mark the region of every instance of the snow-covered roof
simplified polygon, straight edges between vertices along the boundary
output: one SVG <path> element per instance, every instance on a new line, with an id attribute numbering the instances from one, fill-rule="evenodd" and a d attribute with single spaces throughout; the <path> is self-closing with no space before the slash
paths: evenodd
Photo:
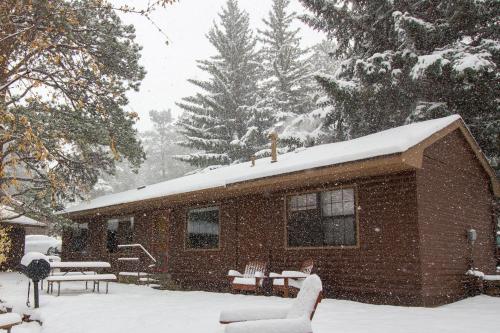
<path id="1" fill-rule="evenodd" d="M 46 227 L 46 224 L 35 220 L 24 215 L 22 216 L 18 216 L 19 214 L 14 211 L 11 207 L 5 206 L 0 206 L 0 221 L 3 223 L 13 224 L 27 226 Z"/>
<path id="2" fill-rule="evenodd" d="M 403 152 L 416 145 L 461 118 L 457 114 L 447 117 L 410 124 L 390 129 L 355 139 L 341 142 L 319 145 L 284 154 L 278 156 L 278 162 L 271 163 L 270 157 L 257 159 L 254 167 L 250 167 L 250 162 L 240 163 L 201 172 L 194 174 L 131 190 L 99 197 L 67 208 L 66 213 L 82 211 L 122 204 L 207 189 L 227 186 L 231 184 L 315 168 L 356 161 Z"/>

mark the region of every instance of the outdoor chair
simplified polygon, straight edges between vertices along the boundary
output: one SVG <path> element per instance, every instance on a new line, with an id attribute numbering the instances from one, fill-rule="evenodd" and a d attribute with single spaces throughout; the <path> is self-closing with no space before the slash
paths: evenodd
<path id="1" fill-rule="evenodd" d="M 0 330 L 5 330 L 10 333 L 12 327 L 14 326 L 22 323 L 22 318 L 19 314 L 10 312 L 6 313 L 0 313 Z"/>
<path id="2" fill-rule="evenodd" d="M 273 291 L 288 296 L 288 292 L 291 291 L 296 294 L 301 287 L 304 280 L 309 276 L 310 276 L 314 267 L 314 263 L 313 260 L 307 260 L 303 262 L 299 271 L 284 271 L 280 274 L 274 273 L 270 273 L 269 276 L 273 282 Z"/>
<path id="3" fill-rule="evenodd" d="M 290 307 L 276 308 L 254 308 L 235 310 L 222 311 L 219 320 L 221 324 L 228 324 L 225 328 L 225 333 L 307 333 L 312 333 L 311 322 L 317 307 L 322 297 L 322 284 L 320 278 L 314 274 L 306 278 L 297 296 Z"/>
<path id="4" fill-rule="evenodd" d="M 262 288 L 264 277 L 265 277 L 266 263 L 259 261 L 252 261 L 246 265 L 244 273 L 242 275 L 239 271 L 231 270 L 227 273 L 230 280 L 231 286 L 231 291 L 252 291 L 256 293 Z"/>

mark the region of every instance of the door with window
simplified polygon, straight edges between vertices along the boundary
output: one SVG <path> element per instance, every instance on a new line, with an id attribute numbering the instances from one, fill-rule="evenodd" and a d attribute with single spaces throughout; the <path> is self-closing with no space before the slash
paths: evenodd
<path id="1" fill-rule="evenodd" d="M 134 216 L 128 216 L 126 217 L 120 217 L 112 218 L 107 220 L 107 240 L 106 245 L 108 253 L 116 253 L 118 250 L 118 245 L 125 244 L 130 244 L 134 242 Z"/>

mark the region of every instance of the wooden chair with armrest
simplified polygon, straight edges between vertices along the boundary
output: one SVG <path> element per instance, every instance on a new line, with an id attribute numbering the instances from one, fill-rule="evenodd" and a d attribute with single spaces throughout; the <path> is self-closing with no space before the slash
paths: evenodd
<path id="1" fill-rule="evenodd" d="M 237 291 L 252 291 L 257 294 L 262 287 L 266 269 L 266 263 L 261 261 L 251 261 L 246 265 L 244 273 L 242 275 L 240 272 L 233 270 L 229 270 L 228 276 L 230 280 L 232 292 Z"/>

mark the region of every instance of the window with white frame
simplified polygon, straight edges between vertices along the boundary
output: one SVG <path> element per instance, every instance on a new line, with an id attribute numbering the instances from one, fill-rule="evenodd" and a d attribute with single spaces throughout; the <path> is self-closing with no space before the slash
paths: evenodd
<path id="1" fill-rule="evenodd" d="M 353 188 L 345 188 L 327 191 L 289 196 L 287 204 L 287 236 L 288 246 L 296 247 L 350 246 L 356 245 L 357 239 L 356 220 L 355 197 Z"/>

